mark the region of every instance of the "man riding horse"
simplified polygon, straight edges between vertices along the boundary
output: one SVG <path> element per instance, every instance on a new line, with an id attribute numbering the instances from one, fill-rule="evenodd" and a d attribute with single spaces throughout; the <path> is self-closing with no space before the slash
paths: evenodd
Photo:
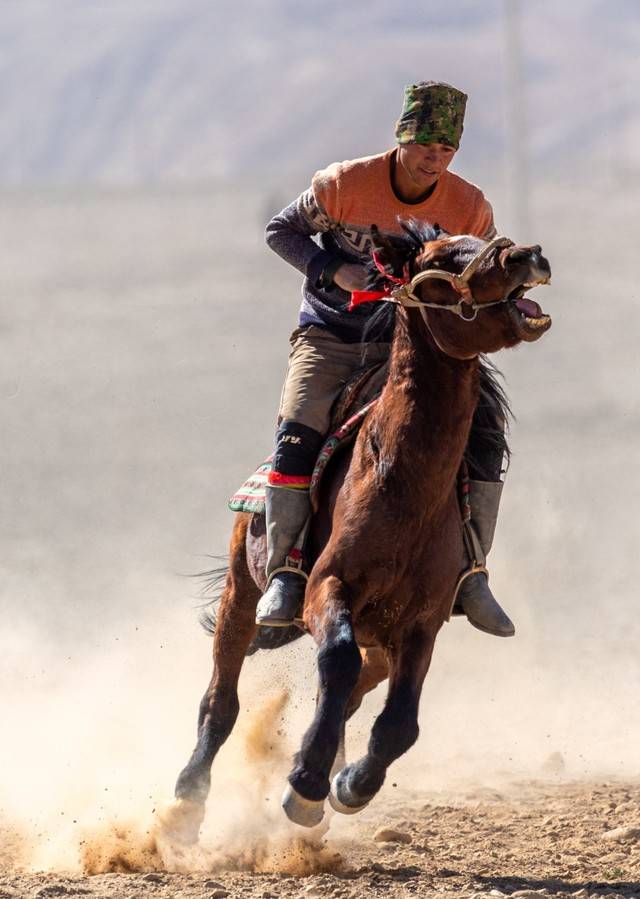
<path id="1" fill-rule="evenodd" d="M 489 240 L 495 236 L 492 208 L 479 189 L 448 170 L 460 143 L 467 96 L 448 84 L 430 81 L 406 86 L 403 111 L 396 127 L 397 147 L 382 154 L 334 164 L 314 175 L 311 187 L 269 222 L 265 235 L 270 248 L 305 275 L 298 328 L 292 333 L 289 365 L 281 399 L 275 452 L 266 490 L 267 588 L 256 609 L 256 624 L 281 628 L 292 624 L 303 605 L 306 581 L 300 549 L 310 513 L 309 487 L 316 458 L 329 428 L 332 407 L 349 376 L 364 365 L 381 363 L 388 359 L 391 335 L 378 335 L 372 340 L 367 330 L 376 305 L 361 305 L 348 312 L 350 293 L 364 289 L 372 250 L 372 223 L 385 235 L 402 234 L 402 220 L 436 224 L 451 234 L 467 234 Z M 476 628 L 497 636 L 512 636 L 516 628 L 492 595 L 484 566 L 495 528 L 502 485 L 503 443 L 483 448 L 481 464 L 471 472 L 472 545 L 467 546 L 468 559 L 460 559 L 460 570 L 469 572 L 459 584 L 456 605 Z M 469 442 L 476 440 L 475 419 Z"/>

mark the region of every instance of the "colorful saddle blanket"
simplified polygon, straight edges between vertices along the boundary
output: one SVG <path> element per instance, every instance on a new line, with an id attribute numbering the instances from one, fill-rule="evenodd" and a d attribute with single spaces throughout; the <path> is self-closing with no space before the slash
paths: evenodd
<path id="1" fill-rule="evenodd" d="M 316 510 L 319 484 L 329 462 L 338 449 L 346 445 L 354 439 L 367 413 L 377 401 L 379 396 L 375 396 L 328 436 L 321 449 L 311 479 L 310 492 L 312 507 Z M 263 514 L 265 502 L 265 489 L 272 463 L 272 455 L 255 470 L 228 502 L 231 511 Z"/>

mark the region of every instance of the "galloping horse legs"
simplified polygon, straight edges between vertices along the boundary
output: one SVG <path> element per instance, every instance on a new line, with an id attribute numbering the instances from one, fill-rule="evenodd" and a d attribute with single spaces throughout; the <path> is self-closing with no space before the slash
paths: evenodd
<path id="1" fill-rule="evenodd" d="M 231 732 L 239 711 L 237 684 L 247 649 L 255 633 L 255 610 L 260 593 L 248 573 L 243 550 L 245 529 L 240 528 L 237 537 L 242 539 L 241 548 L 236 552 L 232 551 L 232 565 L 221 601 L 217 619 L 213 651 L 214 669 L 212 677 L 199 709 L 197 743 L 188 763 L 179 775 L 175 790 L 176 798 L 204 806 L 210 787 L 210 770 L 214 757 Z"/>
<path id="2" fill-rule="evenodd" d="M 374 723 L 366 755 L 356 762 L 345 767 L 335 778 L 332 785 L 331 804 L 335 809 L 344 813 L 352 813 L 360 810 L 369 802 L 382 786 L 388 766 L 411 747 L 418 737 L 418 709 L 421 690 L 431 659 L 437 629 L 425 624 L 416 624 L 404 637 L 396 653 L 392 653 L 389 689 L 384 709 Z"/>
<path id="3" fill-rule="evenodd" d="M 293 768 L 288 778 L 290 786 L 285 792 L 283 806 L 288 816 L 297 823 L 310 827 L 320 822 L 323 814 L 323 803 L 329 791 L 329 773 L 339 745 L 347 703 L 358 679 L 362 663 L 354 635 L 344 584 L 337 577 L 331 576 L 324 579 L 319 586 L 320 595 L 311 602 L 322 611 L 318 654 L 319 692 L 314 720 L 304 736 L 301 749 L 295 756 Z"/>

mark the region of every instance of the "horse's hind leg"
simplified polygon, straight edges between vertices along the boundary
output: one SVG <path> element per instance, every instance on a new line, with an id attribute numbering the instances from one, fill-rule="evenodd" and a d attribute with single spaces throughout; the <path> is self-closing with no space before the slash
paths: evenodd
<path id="1" fill-rule="evenodd" d="M 312 629 L 319 645 L 318 660 L 319 682 L 318 700 L 314 720 L 304 736 L 301 750 L 295 756 L 293 768 L 288 778 L 289 784 L 283 799 L 283 806 L 288 817 L 296 823 L 311 827 L 319 823 L 323 816 L 324 801 L 329 791 L 329 775 L 339 744 L 348 700 L 357 682 L 361 667 L 361 659 L 354 635 L 345 587 L 338 578 L 331 576 L 322 580 L 309 600 L 309 607 L 320 609 L 318 625 Z"/>
<path id="2" fill-rule="evenodd" d="M 237 686 L 240 673 L 248 647 L 255 633 L 255 610 L 260 593 L 248 571 L 246 557 L 246 536 L 247 520 L 245 516 L 239 516 L 232 536 L 230 569 L 218 612 L 213 650 L 214 669 L 212 677 L 199 709 L 197 743 L 189 761 L 178 777 L 175 793 L 177 799 L 187 803 L 192 812 L 190 816 L 191 825 L 183 828 L 185 838 L 197 839 L 197 832 L 204 815 L 204 804 L 210 790 L 210 769 L 216 754 L 233 729 L 239 710 Z"/>
<path id="3" fill-rule="evenodd" d="M 359 811 L 371 800 L 383 784 L 387 769 L 391 763 L 410 748 L 418 737 L 418 707 L 423 682 L 429 667 L 437 630 L 427 624 L 415 626 L 404 638 L 398 652 L 392 656 L 389 689 L 384 709 L 374 723 L 366 755 L 356 762 L 347 766 L 335 776 L 331 788 L 330 803 L 336 811 L 349 814 Z"/>

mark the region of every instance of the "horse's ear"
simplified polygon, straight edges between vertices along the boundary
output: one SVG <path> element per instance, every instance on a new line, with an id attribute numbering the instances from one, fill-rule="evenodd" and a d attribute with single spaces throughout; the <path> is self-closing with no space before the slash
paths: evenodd
<path id="1" fill-rule="evenodd" d="M 438 239 L 451 236 L 451 233 L 449 232 L 437 223 L 434 223 L 433 228 L 436 233 L 436 239 Z"/>
<path id="2" fill-rule="evenodd" d="M 390 274 L 400 278 L 406 264 L 412 256 L 411 248 L 407 246 L 407 242 L 401 238 L 394 238 L 381 233 L 376 225 L 372 223 L 370 230 L 372 249 L 376 254 L 378 260 Z"/>

